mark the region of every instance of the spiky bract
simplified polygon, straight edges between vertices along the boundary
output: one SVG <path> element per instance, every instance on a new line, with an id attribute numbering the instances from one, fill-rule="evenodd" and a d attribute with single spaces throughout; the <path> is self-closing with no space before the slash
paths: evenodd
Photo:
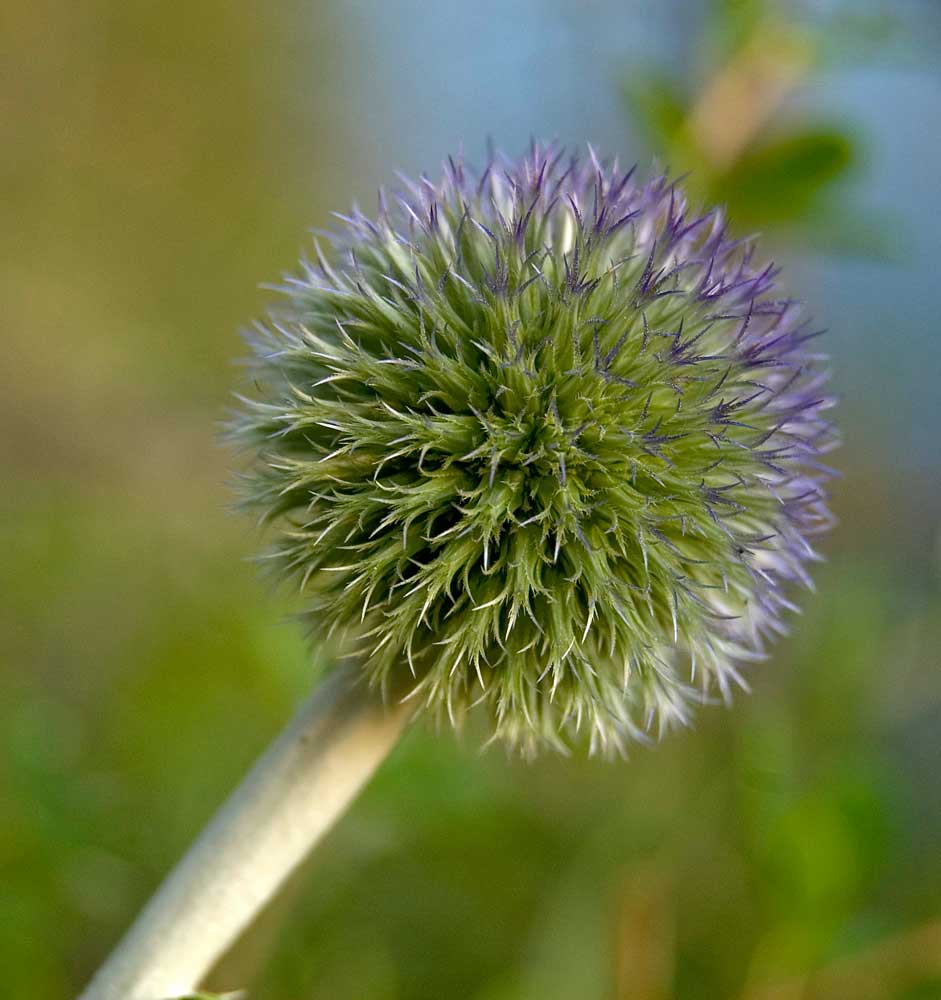
<path id="1" fill-rule="evenodd" d="M 449 159 L 440 182 L 422 179 L 368 217 L 357 211 L 288 285 L 291 313 L 256 337 L 255 396 L 239 414 L 238 429 L 259 451 L 247 484 L 247 499 L 278 525 L 277 560 L 309 594 L 312 620 L 357 642 L 369 678 L 378 683 L 406 680 L 419 703 L 456 719 L 478 701 L 490 710 L 496 735 L 528 751 L 547 743 L 563 749 L 587 731 L 592 748 L 621 748 L 627 739 L 685 718 L 714 680 L 724 695 L 739 678 L 735 663 L 761 655 L 765 637 L 780 630 L 788 583 L 807 580 L 804 564 L 816 557 L 807 539 L 829 523 L 818 455 L 833 443 L 822 371 L 798 303 L 774 293 L 775 269 L 755 262 L 753 242 L 729 240 L 721 213 L 690 214 L 681 190 L 664 176 L 639 184 L 632 172 L 535 148 L 521 162 L 492 161 L 479 176 Z"/>

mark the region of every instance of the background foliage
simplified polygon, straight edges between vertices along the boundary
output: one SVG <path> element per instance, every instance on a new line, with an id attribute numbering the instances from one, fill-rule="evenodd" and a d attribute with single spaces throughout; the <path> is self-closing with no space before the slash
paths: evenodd
<path id="1" fill-rule="evenodd" d="M 463 137 L 478 158 L 487 132 L 513 150 L 537 133 L 670 164 L 706 199 L 724 199 L 743 228 L 762 229 L 797 289 L 829 325 L 846 438 L 834 506 L 842 520 L 806 612 L 732 712 L 705 710 L 696 728 L 620 764 L 546 759 L 533 766 L 477 749 L 476 736 L 413 730 L 315 858 L 216 976 L 218 989 L 252 983 L 260 1000 L 469 997 L 475 999 L 941 997 L 941 677 L 941 478 L 936 307 L 938 111 L 938 10 L 932 3 L 668 3 L 658 6 L 590 0 L 577 15 L 567 4 L 516 1 L 511 22 L 495 0 L 438 11 L 408 0 L 269 4 L 199 0 L 173 8 L 146 2 L 40 0 L 5 13 L 1 181 L 4 209 L 0 282 L 5 370 L 0 416 L 3 469 L 0 578 L 0 962 L 7 996 L 53 1000 L 74 994 L 166 869 L 316 678 L 285 593 L 267 595 L 245 557 L 258 547 L 253 527 L 228 511 L 230 458 L 214 441 L 241 346 L 234 332 L 270 300 L 255 284 L 293 265 L 309 225 L 323 226 L 355 196 L 365 205 L 394 168 L 429 169 Z"/>

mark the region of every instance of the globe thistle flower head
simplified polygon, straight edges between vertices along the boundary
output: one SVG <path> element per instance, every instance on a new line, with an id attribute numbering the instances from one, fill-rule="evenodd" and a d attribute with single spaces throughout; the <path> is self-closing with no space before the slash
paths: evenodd
<path id="1" fill-rule="evenodd" d="M 358 654 L 369 679 L 456 723 L 475 704 L 491 714 L 494 735 L 529 752 L 547 744 L 562 750 L 585 739 L 592 749 L 622 750 L 628 741 L 688 719 L 691 706 L 715 687 L 725 696 L 741 681 L 738 664 L 762 656 L 767 638 L 781 631 L 791 583 L 807 583 L 813 536 L 829 525 L 822 454 L 834 443 L 821 357 L 799 303 L 776 292 L 777 270 L 759 260 L 754 242 L 730 239 L 721 212 L 692 213 L 679 186 L 662 175 L 642 183 L 631 170 L 536 147 L 520 161 L 495 159 L 478 173 L 451 159 L 436 182 L 425 178 L 381 202 L 374 219 L 356 210 L 286 285 L 290 309 L 255 336 L 254 398 L 244 400 L 236 430 L 257 454 L 245 481 L 245 498 L 276 526 L 275 563 L 304 589 L 313 626 L 339 634 Z"/>

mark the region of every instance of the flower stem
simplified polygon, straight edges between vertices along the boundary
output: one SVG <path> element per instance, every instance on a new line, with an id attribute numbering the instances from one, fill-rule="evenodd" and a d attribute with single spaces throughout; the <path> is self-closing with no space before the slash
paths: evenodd
<path id="1" fill-rule="evenodd" d="M 159 889 L 78 1000 L 162 1000 L 194 992 L 219 959 L 250 924 L 340 814 L 393 747 L 412 711 L 406 706 L 385 707 L 379 694 L 367 687 L 354 667 L 338 669 L 319 686 L 240 784 Z"/>

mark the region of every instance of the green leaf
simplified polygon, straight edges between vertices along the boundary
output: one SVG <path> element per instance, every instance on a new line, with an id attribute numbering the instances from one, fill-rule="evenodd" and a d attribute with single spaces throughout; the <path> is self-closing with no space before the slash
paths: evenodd
<path id="1" fill-rule="evenodd" d="M 655 71 L 641 75 L 637 81 L 626 81 L 622 87 L 622 99 L 634 125 L 644 140 L 654 149 L 661 149 L 672 144 L 678 135 L 685 121 L 688 102 L 675 81 L 665 74 Z"/>
<path id="2" fill-rule="evenodd" d="M 745 153 L 730 170 L 713 182 L 711 197 L 729 206 L 730 215 L 740 222 L 770 222 L 797 221 L 806 215 L 823 189 L 845 175 L 857 160 L 856 145 L 847 133 L 834 129 L 821 129 L 804 131 L 770 141 Z"/>

